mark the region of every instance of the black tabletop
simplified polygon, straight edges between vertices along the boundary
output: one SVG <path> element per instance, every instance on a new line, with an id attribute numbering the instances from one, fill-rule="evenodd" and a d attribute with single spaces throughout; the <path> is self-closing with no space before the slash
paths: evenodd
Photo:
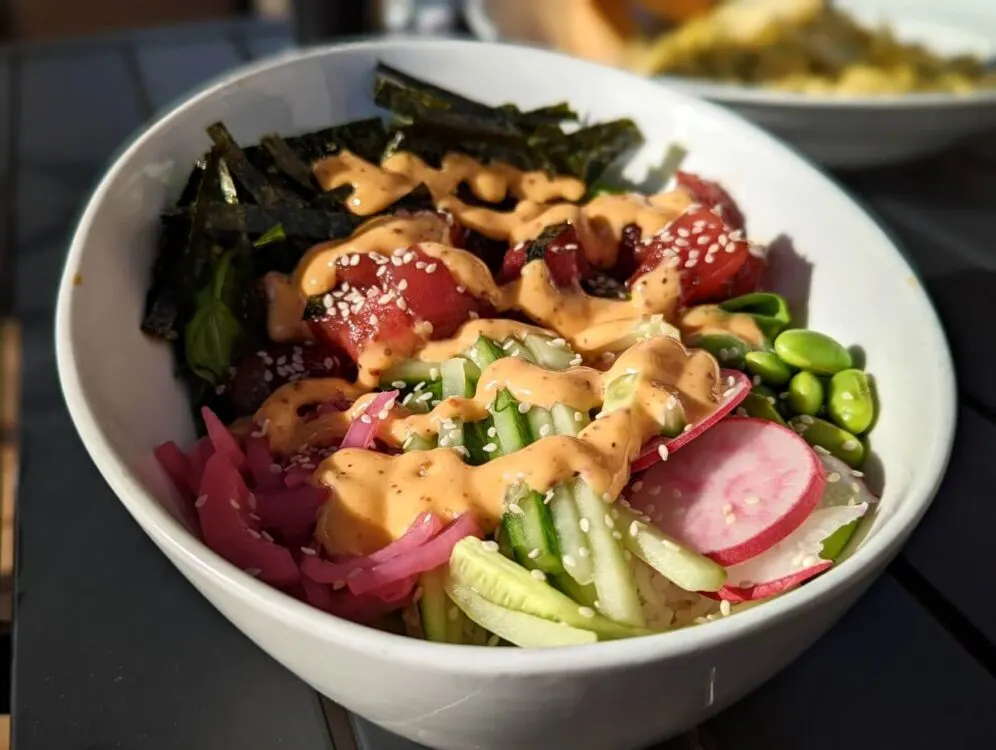
<path id="1" fill-rule="evenodd" d="M 411 750 L 414 746 L 355 720 L 355 738 L 342 714 L 249 642 L 184 580 L 141 532 L 101 479 L 75 433 L 58 390 L 51 331 L 56 286 L 76 213 L 114 150 L 155 111 L 218 73 L 291 44 L 285 28 L 256 22 L 182 27 L 68 42 L 0 48 L 0 196 L 0 263 L 15 262 L 15 309 L 24 334 L 22 465 L 18 503 L 13 727 L 16 750 L 139 748 L 154 750 L 249 748 Z M 996 361 L 989 325 L 996 317 L 996 151 L 968 147 L 908 166 L 838 176 L 899 236 L 941 312 L 957 359 L 961 400 L 958 434 L 951 467 L 937 500 L 899 559 L 831 633 L 769 684 L 687 736 L 665 744 L 668 750 L 838 750 L 842 748 L 996 748 L 996 598 L 989 594 L 996 565 L 994 484 L 996 480 L 996 391 L 989 383 Z"/>

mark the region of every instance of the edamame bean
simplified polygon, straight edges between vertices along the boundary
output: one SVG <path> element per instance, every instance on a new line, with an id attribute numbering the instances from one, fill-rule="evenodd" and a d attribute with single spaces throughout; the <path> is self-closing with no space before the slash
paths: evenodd
<path id="1" fill-rule="evenodd" d="M 852 359 L 850 353 L 843 346 L 833 339 L 821 333 L 805 329 L 793 329 L 781 333 L 774 342 L 775 353 L 786 363 L 794 367 L 821 375 L 832 375 L 842 370 L 852 367 Z"/>
<path id="2" fill-rule="evenodd" d="M 773 352 L 753 351 L 747 353 L 744 358 L 746 370 L 751 374 L 761 378 L 764 383 L 777 387 L 783 386 L 791 380 L 792 373 L 788 366 Z"/>
<path id="3" fill-rule="evenodd" d="M 853 468 L 859 468 L 864 460 L 865 448 L 863 443 L 853 434 L 827 421 L 807 415 L 800 415 L 789 420 L 789 426 L 802 436 L 809 444 L 826 450 Z"/>
<path id="4" fill-rule="evenodd" d="M 775 405 L 776 399 L 772 396 L 764 395 L 757 390 L 753 390 L 738 407 L 738 411 L 742 409 L 744 415 L 774 422 L 785 426 L 785 422 Z"/>
<path id="5" fill-rule="evenodd" d="M 830 418 L 840 426 L 857 435 L 868 430 L 875 418 L 875 406 L 869 378 L 865 372 L 853 368 L 839 371 L 830 380 L 827 405 Z"/>
<path id="6" fill-rule="evenodd" d="M 729 312 L 737 312 L 751 315 L 762 332 L 770 339 L 776 336 L 790 324 L 791 318 L 787 302 L 781 295 L 768 292 L 758 292 L 742 295 L 719 304 L 720 309 Z"/>
<path id="7" fill-rule="evenodd" d="M 713 355 L 722 367 L 743 369 L 745 355 L 751 351 L 751 347 L 747 342 L 735 335 L 724 333 L 702 333 L 688 338 L 688 347 L 702 349 Z"/>
<path id="8" fill-rule="evenodd" d="M 797 414 L 814 416 L 818 413 L 823 404 L 824 398 L 824 387 L 819 378 L 807 371 L 802 371 L 793 376 L 788 385 L 787 391 L 788 395 L 787 402 L 790 408 Z"/>

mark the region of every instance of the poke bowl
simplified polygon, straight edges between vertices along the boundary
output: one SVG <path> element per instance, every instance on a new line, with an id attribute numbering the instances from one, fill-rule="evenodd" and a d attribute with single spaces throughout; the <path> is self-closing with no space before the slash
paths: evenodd
<path id="1" fill-rule="evenodd" d="M 56 326 L 59 372 L 71 415 L 94 461 L 125 507 L 182 574 L 242 632 L 320 693 L 391 731 L 435 748 L 636 748 L 690 728 L 771 677 L 823 634 L 894 556 L 932 500 L 951 450 L 955 408 L 952 362 L 931 304 L 894 243 L 840 189 L 788 149 L 730 113 L 624 73 L 540 50 L 469 42 L 395 39 L 324 48 L 260 63 L 216 81 L 163 116 L 125 148 L 100 183 L 76 229 L 60 288 Z"/>

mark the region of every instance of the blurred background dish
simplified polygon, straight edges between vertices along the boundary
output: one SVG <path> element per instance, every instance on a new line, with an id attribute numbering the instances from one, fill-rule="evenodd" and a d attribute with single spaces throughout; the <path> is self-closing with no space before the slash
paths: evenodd
<path id="1" fill-rule="evenodd" d="M 825 166 L 851 168 L 891 163 L 940 151 L 967 135 L 996 129 L 996 4 L 969 0 L 762 0 L 580 0 L 464 0 L 468 24 L 478 37 L 552 46 L 575 55 L 653 75 L 688 93 L 725 104 L 776 133 Z"/>

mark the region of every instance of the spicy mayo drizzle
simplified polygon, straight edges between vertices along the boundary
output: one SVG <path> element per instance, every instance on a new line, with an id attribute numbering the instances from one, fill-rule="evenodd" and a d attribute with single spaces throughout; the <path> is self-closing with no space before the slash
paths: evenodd
<path id="1" fill-rule="evenodd" d="M 434 435 L 447 420 L 475 421 L 485 418 L 498 390 L 506 387 L 520 402 L 541 407 L 565 404 L 583 413 L 601 406 L 606 385 L 620 375 L 637 375 L 632 404 L 593 422 L 576 437 L 550 435 L 511 455 L 475 467 L 465 464 L 458 453 L 446 447 L 397 455 L 350 448 L 332 453 L 319 467 L 314 478 L 335 491 L 321 513 L 316 535 L 330 554 L 371 552 L 401 535 L 420 512 L 428 510 L 449 517 L 471 511 L 487 531 L 500 520 L 507 488 L 519 481 L 540 492 L 578 475 L 606 497 L 615 498 L 629 480 L 629 465 L 645 442 L 659 433 L 668 409 L 682 408 L 689 423 L 705 417 L 719 403 L 718 365 L 706 352 L 686 350 L 677 339 L 661 336 L 638 342 L 622 352 L 606 372 L 582 366 L 554 373 L 516 358 L 501 359 L 483 370 L 474 396 L 444 400 L 427 414 L 414 414 L 396 404 L 376 427 L 377 439 L 398 447 L 411 435 Z M 307 296 L 323 295 L 336 306 L 337 269 L 358 254 L 370 255 L 377 264 L 402 262 L 412 244 L 445 266 L 460 285 L 501 312 L 521 312 L 544 328 L 509 320 L 471 320 L 449 341 L 421 341 L 413 351 L 397 352 L 373 342 L 361 353 L 356 384 L 333 378 L 291 383 L 277 390 L 258 411 L 255 422 L 267 425 L 272 449 L 283 456 L 307 446 L 334 443 L 366 407 L 382 373 L 398 360 L 410 357 L 438 363 L 467 349 L 481 334 L 495 340 L 552 330 L 582 355 L 596 357 L 612 337 L 653 316 L 674 320 L 680 295 L 678 271 L 663 264 L 634 283 L 629 300 L 610 300 L 556 287 L 544 263 L 527 263 L 518 280 L 499 287 L 481 259 L 449 244 L 450 226 L 442 214 L 376 217 L 361 225 L 351 238 L 316 245 L 302 259 L 292 276 L 268 275 L 269 333 L 277 341 L 304 336 L 300 323 Z M 358 216 L 375 214 L 424 182 L 438 207 L 469 228 L 513 244 L 537 237 L 545 227 L 565 222 L 573 224 L 588 262 L 597 269 L 614 266 L 622 228 L 635 222 L 647 237 L 660 231 L 687 208 L 692 199 L 683 189 L 655 196 L 605 195 L 579 206 L 586 187 L 577 179 L 521 171 L 501 162 L 483 165 L 464 155 L 447 155 L 437 170 L 410 154 L 397 153 L 377 167 L 346 151 L 319 162 L 314 172 L 325 189 L 353 185 L 349 206 Z M 510 195 L 519 200 L 512 211 L 501 212 L 464 203 L 452 194 L 462 182 L 483 200 L 498 202 Z M 309 408 L 340 396 L 355 401 L 347 411 L 300 416 Z"/>

